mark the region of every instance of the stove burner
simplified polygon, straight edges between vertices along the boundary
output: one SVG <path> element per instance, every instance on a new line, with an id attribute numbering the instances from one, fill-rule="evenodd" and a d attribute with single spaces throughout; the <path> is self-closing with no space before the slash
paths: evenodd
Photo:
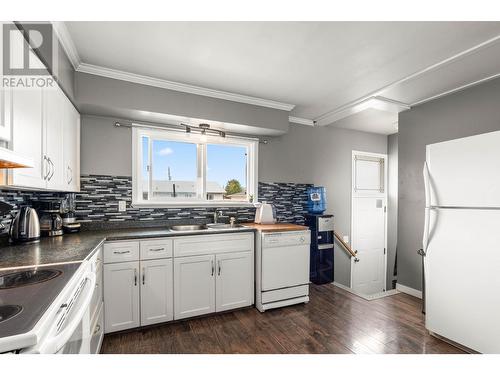
<path id="1" fill-rule="evenodd" d="M 58 270 L 52 269 L 35 270 L 28 270 L 20 271 L 2 275 L 0 275 L 0 289 L 6 289 L 20 287 L 33 284 L 44 282 L 59 276 L 62 272 Z"/>
<path id="2" fill-rule="evenodd" d="M 3 305 L 1 306 L 0 307 L 0 323 L 1 323 L 15 316 L 21 312 L 22 310 L 22 306 L 16 305 Z"/>

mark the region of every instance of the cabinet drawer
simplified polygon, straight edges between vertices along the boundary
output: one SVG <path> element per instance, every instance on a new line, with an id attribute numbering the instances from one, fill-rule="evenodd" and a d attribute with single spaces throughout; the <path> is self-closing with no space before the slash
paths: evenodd
<path id="1" fill-rule="evenodd" d="M 104 263 L 115 263 L 120 262 L 135 261 L 139 260 L 139 242 L 125 241 L 119 241 L 121 242 L 104 243 Z"/>
<path id="2" fill-rule="evenodd" d="M 168 258 L 172 257 L 173 239 L 161 239 L 157 240 L 140 241 L 140 260 L 158 259 L 163 258 Z"/>
<path id="3" fill-rule="evenodd" d="M 254 247 L 254 233 L 233 233 L 231 234 L 224 234 L 204 235 L 190 236 L 174 239 L 174 256 L 177 257 L 210 254 L 233 252 L 253 251 Z"/>

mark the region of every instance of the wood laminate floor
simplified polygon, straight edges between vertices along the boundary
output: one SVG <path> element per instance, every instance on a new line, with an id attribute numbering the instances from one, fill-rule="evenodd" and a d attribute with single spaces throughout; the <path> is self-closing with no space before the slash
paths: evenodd
<path id="1" fill-rule="evenodd" d="M 420 300 L 403 293 L 371 301 L 365 300 L 333 285 L 311 286 L 309 303 L 287 307 L 260 313 L 255 308 L 251 308 L 152 327 L 129 332 L 105 335 L 101 351 L 103 353 L 318 353 L 464 353 L 462 351 L 444 342 L 429 335 L 424 326 L 423 317 L 420 311 Z"/>

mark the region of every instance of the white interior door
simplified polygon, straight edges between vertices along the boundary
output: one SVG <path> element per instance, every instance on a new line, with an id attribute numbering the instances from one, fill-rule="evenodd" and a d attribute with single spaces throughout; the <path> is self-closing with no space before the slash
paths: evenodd
<path id="1" fill-rule="evenodd" d="M 360 293 L 367 294 L 372 294 L 385 291 L 386 287 L 386 204 L 387 200 L 386 191 L 386 156 L 377 154 L 353 153 L 352 217 L 351 230 L 352 246 L 354 250 L 358 252 L 358 261 L 351 259 L 351 288 Z"/>
<path id="2" fill-rule="evenodd" d="M 496 319 L 500 314 L 500 250 L 500 210 L 456 209 L 434 209 L 430 211 L 429 240 L 425 258 L 426 312 L 426 328 L 433 332 L 476 351 L 484 353 L 500 353 L 500 325 Z"/>

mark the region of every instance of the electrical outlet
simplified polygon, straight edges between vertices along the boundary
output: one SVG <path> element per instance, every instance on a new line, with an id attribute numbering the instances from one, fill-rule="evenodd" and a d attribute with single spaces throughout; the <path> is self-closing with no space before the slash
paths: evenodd
<path id="1" fill-rule="evenodd" d="M 349 243 L 349 236 L 348 235 L 344 235 L 343 238 L 343 240 L 345 243 Z"/>
<path id="2" fill-rule="evenodd" d="M 118 210 L 119 212 L 123 212 L 126 211 L 126 201 L 118 201 Z"/>

